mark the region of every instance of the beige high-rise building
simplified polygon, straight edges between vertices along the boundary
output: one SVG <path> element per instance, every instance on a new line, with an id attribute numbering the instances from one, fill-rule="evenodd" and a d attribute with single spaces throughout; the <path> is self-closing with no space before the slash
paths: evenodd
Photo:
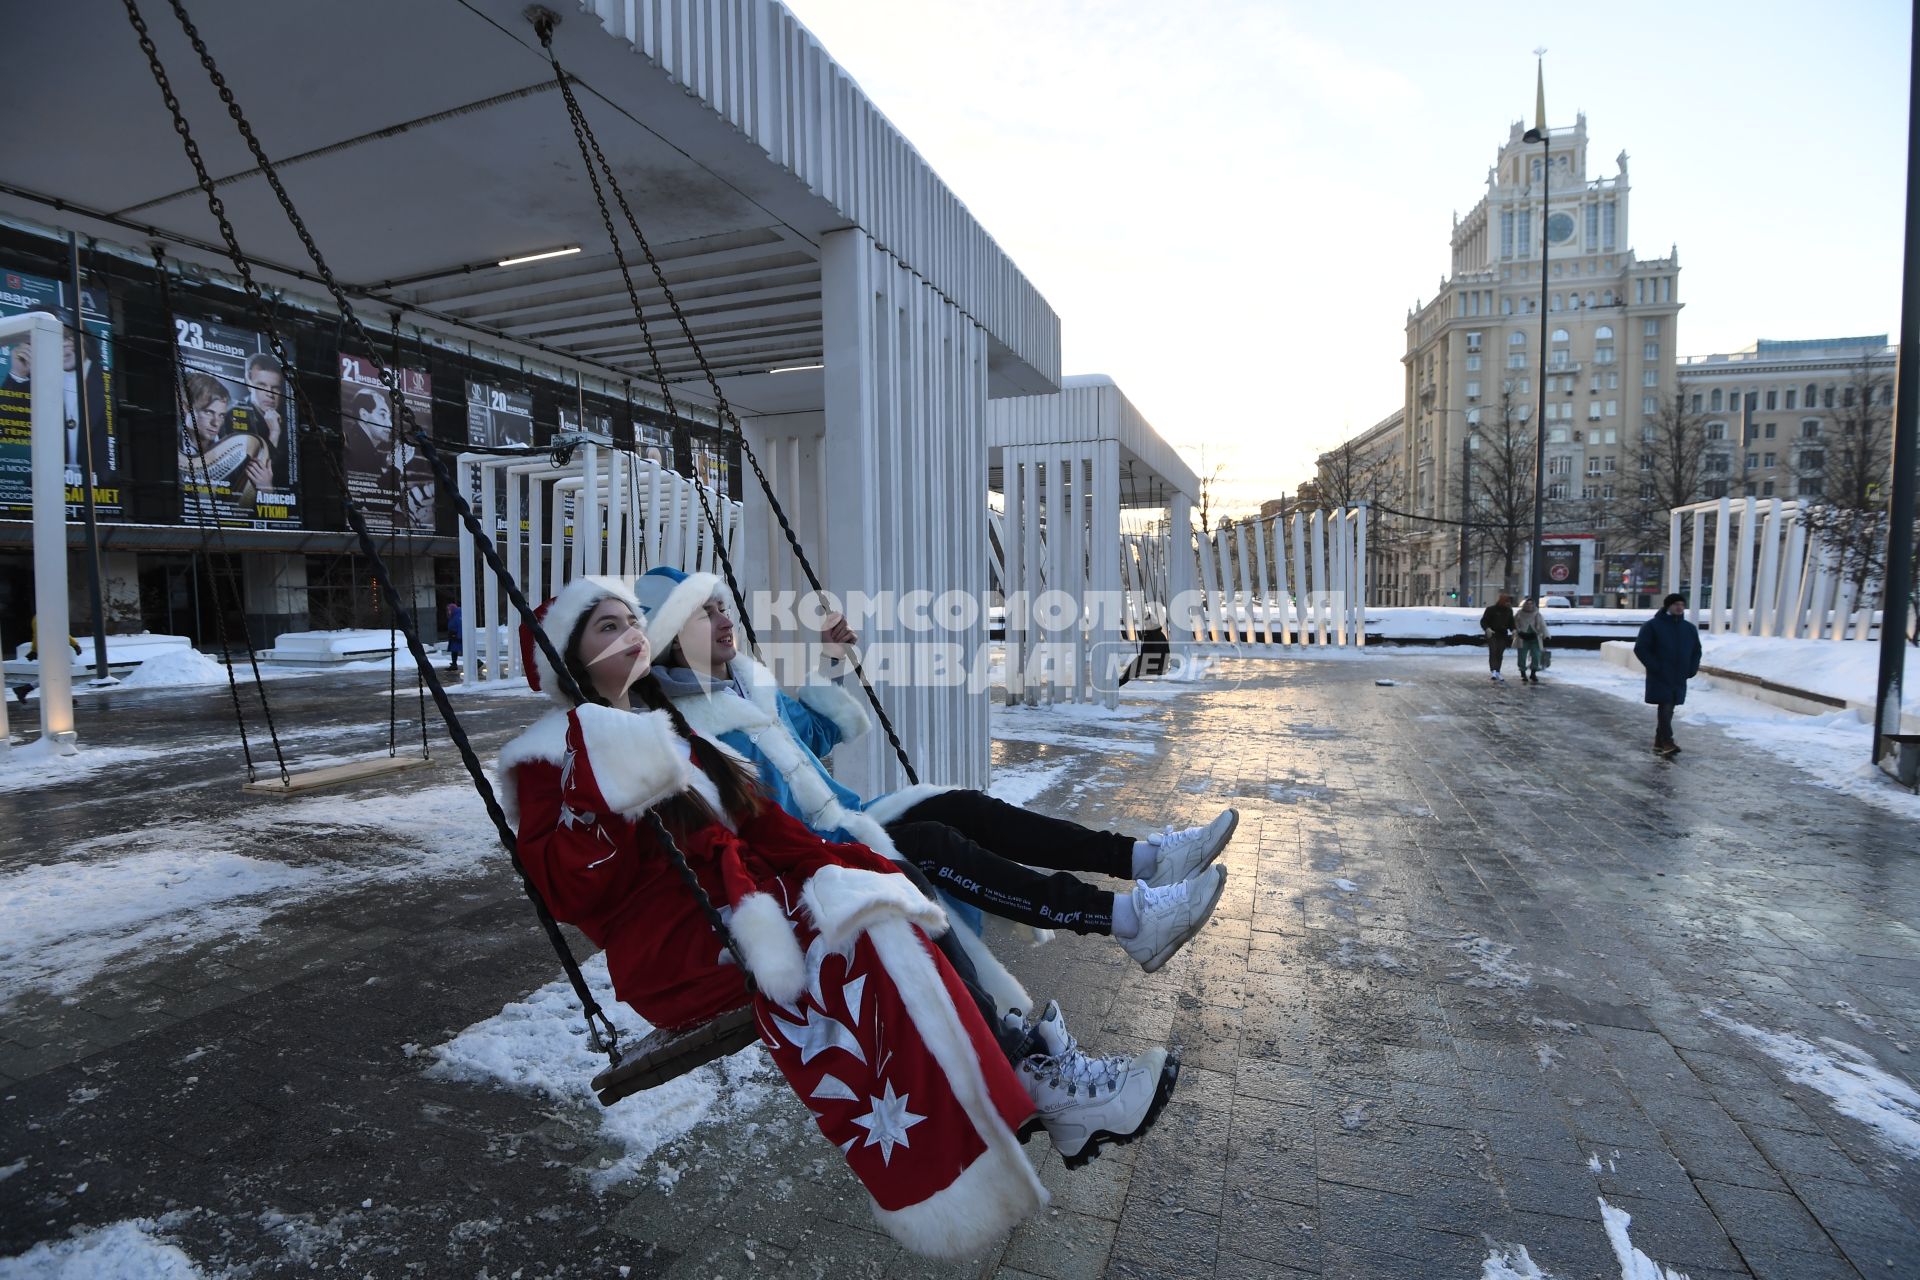
<path id="1" fill-rule="evenodd" d="M 1408 316 L 1404 376 L 1403 493 L 1411 515 L 1396 553 L 1399 602 L 1443 605 L 1462 579 L 1459 521 L 1485 498 L 1463 503 L 1464 452 L 1486 458 L 1506 415 L 1530 437 L 1544 404 L 1548 535 L 1595 535 L 1594 564 L 1627 547 L 1607 547 L 1610 504 L 1629 499 L 1629 467 L 1646 425 L 1674 392 L 1679 255 L 1641 260 L 1631 248 L 1628 157 L 1620 153 L 1613 176 L 1588 178 L 1588 127 L 1583 113 L 1571 128 L 1549 129 L 1545 143 L 1526 141 L 1516 122 L 1487 174 L 1485 196 L 1452 227 L 1452 271 L 1431 301 L 1416 304 Z M 1519 564 L 1506 584 L 1498 556 L 1479 539 L 1466 574 L 1476 600 L 1503 586 L 1524 590 Z M 1542 336 L 1547 352 L 1545 387 L 1538 386 Z"/>

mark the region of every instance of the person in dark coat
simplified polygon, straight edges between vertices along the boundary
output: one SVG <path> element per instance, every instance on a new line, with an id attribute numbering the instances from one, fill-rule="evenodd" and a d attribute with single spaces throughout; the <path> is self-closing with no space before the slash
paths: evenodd
<path id="1" fill-rule="evenodd" d="M 1511 595 L 1503 592 L 1483 613 L 1480 624 L 1488 640 L 1491 679 L 1497 683 L 1504 680 L 1501 670 L 1504 654 L 1511 642 L 1515 621 Z"/>
<path id="2" fill-rule="evenodd" d="M 1673 740 L 1672 721 L 1674 706 L 1685 703 L 1687 681 L 1698 673 L 1703 651 L 1697 626 L 1685 617 L 1686 601 L 1677 593 L 1666 596 L 1661 612 L 1643 624 L 1635 640 L 1634 653 L 1645 669 L 1645 701 L 1657 707 L 1655 752 L 1670 757 L 1681 750 Z"/>

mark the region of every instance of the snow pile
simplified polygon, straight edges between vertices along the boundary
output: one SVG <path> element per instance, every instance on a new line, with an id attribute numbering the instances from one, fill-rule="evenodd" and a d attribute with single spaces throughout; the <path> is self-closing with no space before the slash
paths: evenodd
<path id="1" fill-rule="evenodd" d="M 317 872 L 246 857 L 222 848 L 191 844 L 100 859 L 84 858 L 53 864 L 33 864 L 0 879 L 0 1009 L 32 987 L 64 993 L 80 986 L 111 965 L 132 956 L 147 956 L 192 936 L 252 932 L 272 910 L 264 905 L 239 905 L 234 901 L 276 892 L 284 896 L 315 879 Z"/>
<path id="2" fill-rule="evenodd" d="M 1788 1079 L 1825 1095 L 1836 1111 L 1865 1125 L 1888 1148 L 1909 1160 L 1920 1160 L 1920 1094 L 1906 1081 L 1881 1069 L 1868 1053 L 1850 1044 L 1824 1036 L 1821 1041 L 1831 1053 L 1793 1034 L 1767 1031 L 1708 1010 L 1707 1018 L 1741 1036 L 1784 1067 Z"/>
<path id="3" fill-rule="evenodd" d="M 148 657 L 129 675 L 121 681 L 120 688 L 182 688 L 226 683 L 228 678 L 226 666 L 193 649 L 176 647 L 165 649 Z"/>
<path id="4" fill-rule="evenodd" d="M 1480 976 L 1467 978 L 1466 985 L 1476 987 L 1526 988 L 1532 984 L 1527 965 L 1512 960 L 1515 950 L 1512 945 L 1500 943 L 1481 936 L 1469 936 L 1454 944 L 1454 949 L 1464 952 L 1467 958 L 1481 971 Z"/>
<path id="5" fill-rule="evenodd" d="M 1876 698 L 1880 647 L 1878 642 L 1841 641 L 1729 635 L 1702 635 L 1703 664 L 1871 708 Z M 1904 692 L 1903 709 L 1907 715 L 1920 714 L 1920 679 Z M 1920 664 L 1909 663 L 1910 668 L 1920 672 Z"/>
<path id="6" fill-rule="evenodd" d="M 1358 885 L 1354 882 L 1345 878 L 1336 878 L 1333 882 L 1334 886 L 1343 893 L 1352 893 L 1358 891 Z"/>
<path id="7" fill-rule="evenodd" d="M 1621 1267 L 1621 1280 L 1688 1280 L 1687 1275 L 1661 1266 L 1632 1244 L 1627 1231 L 1632 1215 L 1611 1205 L 1603 1198 L 1599 1198 L 1603 1222 L 1609 1242 Z"/>
<path id="8" fill-rule="evenodd" d="M 592 1177 L 598 1189 L 637 1175 L 657 1150 L 704 1124 L 747 1112 L 776 1090 L 777 1074 L 758 1045 L 628 1098 L 611 1108 L 602 1107 L 591 1090 L 590 1079 L 606 1067 L 606 1058 L 590 1047 L 581 1011 L 569 983 L 561 978 L 431 1050 L 435 1060 L 427 1074 L 438 1078 L 493 1085 L 568 1105 L 597 1118 L 600 1135 L 625 1153 Z M 603 952 L 581 965 L 595 1000 L 614 1013 L 625 1037 L 635 1039 L 653 1030 L 614 997 Z"/>
<path id="9" fill-rule="evenodd" d="M 0 1280 L 89 1280 L 93 1277 L 115 1277 L 127 1280 L 201 1280 L 203 1274 L 183 1250 L 155 1236 L 161 1225 L 149 1218 L 134 1218 L 93 1229 L 81 1230 L 67 1240 L 39 1243 L 25 1253 L 0 1260 Z"/>
<path id="10" fill-rule="evenodd" d="M 1479 1280 L 1556 1280 L 1552 1273 L 1544 1271 L 1532 1260 L 1524 1246 L 1495 1243 L 1483 1263 Z"/>
<path id="11" fill-rule="evenodd" d="M 1007 804 L 1023 807 L 1029 805 L 1053 789 L 1057 781 L 1069 769 L 1066 763 L 1050 764 L 1039 761 L 995 770 L 993 781 L 987 792 Z"/>

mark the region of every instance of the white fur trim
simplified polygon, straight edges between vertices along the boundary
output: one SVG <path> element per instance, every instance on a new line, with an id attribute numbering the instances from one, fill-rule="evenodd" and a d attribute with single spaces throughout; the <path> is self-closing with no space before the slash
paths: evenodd
<path id="1" fill-rule="evenodd" d="M 826 718 L 840 730 L 842 740 L 854 740 L 865 734 L 872 726 L 866 708 L 843 687 L 832 681 L 815 679 L 802 686 L 794 695 L 798 702 Z"/>
<path id="2" fill-rule="evenodd" d="M 877 922 L 893 919 L 905 920 L 937 935 L 948 928 L 944 911 L 903 875 L 835 865 L 823 866 L 807 880 L 801 902 L 827 951 L 846 952 L 860 933 L 870 930 Z"/>
<path id="3" fill-rule="evenodd" d="M 953 787 L 928 784 L 915 784 L 878 797 L 864 806 L 864 811 L 876 821 L 884 825 L 897 821 L 911 808 L 933 797 L 957 789 Z"/>
<path id="4" fill-rule="evenodd" d="M 611 596 L 620 599 L 640 618 L 641 613 L 630 586 L 618 578 L 588 575 L 574 578 L 553 599 L 540 627 L 563 657 L 574 627 L 603 600 Z M 534 647 L 534 660 L 542 691 L 564 705 L 568 700 L 543 649 L 537 643 Z"/>
<path id="5" fill-rule="evenodd" d="M 712 573 L 692 573 L 675 585 L 664 600 L 644 618 L 651 651 L 656 655 L 664 655 L 695 612 L 720 594 L 720 578 Z"/>
<path id="6" fill-rule="evenodd" d="M 554 710 L 546 713 L 506 745 L 497 757 L 493 772 L 497 796 L 510 823 L 517 828 L 519 811 L 515 770 L 521 765 L 537 761 L 559 766 L 564 763 L 568 718 L 565 711 Z"/>
<path id="7" fill-rule="evenodd" d="M 790 922 L 776 899 L 764 892 L 755 892 L 745 896 L 735 908 L 729 923 L 729 929 L 762 993 L 777 1004 L 792 1005 L 807 987 L 807 965 Z"/>
<path id="8" fill-rule="evenodd" d="M 710 805 L 717 805 L 717 795 L 703 773 L 689 759 L 667 713 L 660 711 L 637 713 L 586 703 L 575 710 L 587 754 L 602 795 L 612 810 L 636 822 L 647 810 L 672 795 L 692 788 L 706 796 Z"/>
<path id="9" fill-rule="evenodd" d="M 875 1220 L 904 1246 L 921 1255 L 954 1259 L 975 1257 L 1049 1202 L 1049 1195 L 1018 1146 L 1016 1136 L 993 1105 L 974 1046 L 926 945 L 900 920 L 882 920 L 866 930 L 880 960 L 893 979 L 904 1006 L 924 1044 L 942 1070 L 953 1095 L 970 1118 L 988 1148 L 947 1187 L 918 1204 L 893 1212 L 874 1207 Z"/>

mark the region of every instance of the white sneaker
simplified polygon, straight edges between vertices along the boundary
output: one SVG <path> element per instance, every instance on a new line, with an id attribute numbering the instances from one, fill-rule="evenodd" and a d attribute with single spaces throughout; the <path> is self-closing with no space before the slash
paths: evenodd
<path id="1" fill-rule="evenodd" d="M 1132 938 L 1115 938 L 1148 974 L 1156 971 L 1201 928 L 1214 910 L 1224 889 L 1226 869 L 1216 865 L 1205 868 L 1194 878 L 1158 888 L 1140 880 L 1131 895 L 1140 926 Z"/>
<path id="2" fill-rule="evenodd" d="M 1491 681 L 1496 682 L 1504 682 L 1504 679 L 1501 673 L 1493 672 L 1490 676 Z"/>
<path id="3" fill-rule="evenodd" d="M 1189 879 L 1213 862 L 1225 848 L 1236 828 L 1239 815 L 1236 809 L 1228 808 L 1209 824 L 1176 832 L 1170 827 L 1146 838 L 1157 850 L 1156 866 L 1146 882 L 1151 886 L 1162 887 Z"/>
<path id="4" fill-rule="evenodd" d="M 1103 1145 L 1127 1143 L 1148 1130 L 1171 1093 L 1178 1074 L 1178 1060 L 1169 1061 L 1167 1050 L 1157 1047 L 1139 1055 L 1092 1058 L 1082 1052 L 1066 1029 L 1057 1004 L 1051 1002 L 1034 1029 L 1039 1046 L 1047 1050 L 1025 1058 L 1015 1069 L 1036 1108 L 1035 1122 L 1044 1127 L 1070 1169 L 1090 1161 Z"/>

